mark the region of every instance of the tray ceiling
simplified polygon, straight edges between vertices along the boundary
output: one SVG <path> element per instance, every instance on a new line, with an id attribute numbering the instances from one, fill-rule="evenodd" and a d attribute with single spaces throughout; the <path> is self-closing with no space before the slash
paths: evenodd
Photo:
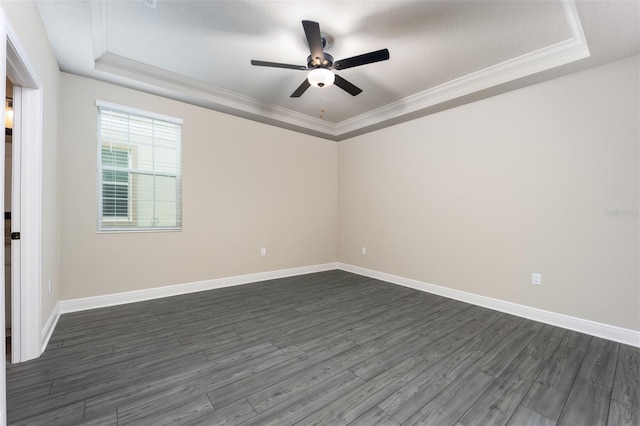
<path id="1" fill-rule="evenodd" d="M 639 53 L 639 3 L 632 1 L 453 1 L 209 1 L 183 0 L 105 1 L 41 0 L 37 4 L 61 70 L 106 81 L 333 140 L 338 140 L 580 69 Z M 303 19 L 317 21 L 331 44 L 324 50 L 339 59 L 388 47 L 390 60 L 336 72 L 364 90 L 354 97 L 334 86 L 308 89 L 300 99 L 289 96 L 307 76 L 305 71 L 250 66 L 250 59 L 305 65 L 309 51 L 301 23 Z"/>

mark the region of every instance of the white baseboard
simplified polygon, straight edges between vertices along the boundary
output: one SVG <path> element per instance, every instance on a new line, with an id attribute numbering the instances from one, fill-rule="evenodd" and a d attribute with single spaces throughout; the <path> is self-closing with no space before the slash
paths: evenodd
<path id="1" fill-rule="evenodd" d="M 640 348 L 640 332 L 632 330 L 548 311 L 462 291 L 423 282 L 386 273 L 347 264 L 339 263 L 338 268 L 345 271 L 369 277 L 392 283 L 476 305 L 564 328 Z"/>
<path id="2" fill-rule="evenodd" d="M 331 263 L 236 276 L 121 293 L 59 301 L 42 331 L 42 345 L 43 351 L 46 346 L 61 314 L 137 302 L 142 301 L 263 281 L 337 269 L 373 278 L 495 310 L 602 338 L 633 346 L 640 347 L 640 332 L 557 313 L 449 288 L 343 263 Z"/>
<path id="3" fill-rule="evenodd" d="M 208 280 L 148 289 L 76 299 L 65 300 L 59 301 L 59 313 L 67 313 L 81 311 L 130 303 L 160 298 L 239 285 L 280 278 L 338 269 L 338 263 L 323 264 L 279 270 L 229 277 Z"/>
<path id="4" fill-rule="evenodd" d="M 41 331 L 41 339 L 40 354 L 42 354 L 45 350 L 56 326 L 61 314 L 60 303 L 57 303 L 54 308 L 50 316 Z"/>

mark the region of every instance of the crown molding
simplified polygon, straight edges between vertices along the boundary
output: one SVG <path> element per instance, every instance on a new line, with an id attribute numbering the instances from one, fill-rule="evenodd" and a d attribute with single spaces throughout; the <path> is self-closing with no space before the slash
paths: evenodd
<path id="1" fill-rule="evenodd" d="M 336 134 L 341 135 L 349 133 L 412 113 L 470 94 L 521 78 L 564 65 L 591 56 L 584 35 L 575 6 L 574 1 L 562 1 L 563 7 L 568 26 L 571 30 L 572 38 L 520 56 L 467 75 L 371 111 L 341 122 L 336 125 Z"/>
<path id="2" fill-rule="evenodd" d="M 107 35 L 106 0 L 94 0 L 89 3 L 90 13 L 92 39 L 93 53 L 93 58 L 96 59 L 107 53 Z"/>
<path id="3" fill-rule="evenodd" d="M 406 119 L 428 114 L 429 109 L 460 98 L 589 57 L 590 54 L 575 5 L 573 0 L 562 0 L 564 15 L 571 34 L 571 38 L 508 60 L 467 75 L 352 118 L 336 123 L 332 123 L 285 108 L 261 102 L 253 98 L 220 88 L 199 80 L 158 68 L 108 52 L 106 42 L 106 0 L 91 2 L 92 29 L 95 63 L 94 65 L 103 80 L 249 119 L 336 141 L 377 128 L 397 123 Z"/>
<path id="4" fill-rule="evenodd" d="M 253 98 L 230 91 L 180 74 L 175 73 L 107 52 L 95 61 L 95 69 L 109 75 L 118 76 L 147 86 L 147 91 L 189 103 L 240 116 L 319 136 L 332 138 L 335 134 L 335 124 L 281 107 L 260 102 Z M 143 88 L 133 83 L 132 88 Z"/>

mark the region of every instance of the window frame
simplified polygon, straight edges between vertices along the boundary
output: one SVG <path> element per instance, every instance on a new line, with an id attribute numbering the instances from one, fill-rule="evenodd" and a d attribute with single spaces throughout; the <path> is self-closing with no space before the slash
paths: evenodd
<path id="1" fill-rule="evenodd" d="M 96 100 L 95 104 L 97 108 L 97 197 L 97 233 L 128 233 L 151 232 L 174 232 L 182 230 L 182 131 L 183 119 L 122 105 L 100 100 Z M 128 194 L 128 217 L 114 217 L 104 221 L 103 208 L 103 187 L 104 181 L 102 159 L 101 109 L 112 110 L 116 112 L 174 124 L 179 126 L 180 135 L 176 151 L 177 174 L 162 172 L 153 173 L 148 176 L 160 177 L 164 176 L 175 177 L 177 190 L 176 197 L 176 216 L 179 220 L 177 226 L 104 226 L 104 222 L 116 223 L 121 222 L 130 222 L 132 217 L 132 177 L 129 173 Z M 131 162 L 131 152 L 127 152 L 128 161 Z M 130 163 L 129 170 L 133 170 Z"/>

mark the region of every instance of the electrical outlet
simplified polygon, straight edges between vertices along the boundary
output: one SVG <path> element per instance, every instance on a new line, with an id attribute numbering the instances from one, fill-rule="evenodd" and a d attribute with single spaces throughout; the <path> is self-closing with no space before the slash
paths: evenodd
<path id="1" fill-rule="evenodd" d="M 541 278 L 541 274 L 537 273 L 532 273 L 532 284 L 537 285 L 542 285 Z"/>
<path id="2" fill-rule="evenodd" d="M 361 251 L 363 255 L 366 255 L 367 254 L 367 250 L 366 247 L 362 247 Z"/>
<path id="3" fill-rule="evenodd" d="M 48 294 L 51 295 L 52 293 L 52 282 L 50 279 L 48 282 Z"/>
<path id="4" fill-rule="evenodd" d="M 261 256 L 266 256 L 267 252 L 267 249 L 265 248 L 261 248 L 260 252 Z"/>

